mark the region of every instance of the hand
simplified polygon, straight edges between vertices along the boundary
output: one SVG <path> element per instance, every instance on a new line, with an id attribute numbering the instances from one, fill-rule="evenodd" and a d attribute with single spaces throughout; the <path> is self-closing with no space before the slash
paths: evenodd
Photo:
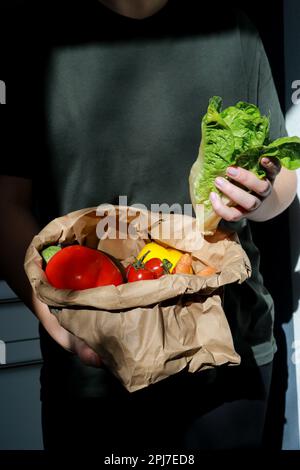
<path id="1" fill-rule="evenodd" d="M 101 367 L 102 363 L 100 356 L 82 340 L 73 335 L 62 327 L 60 326 L 62 333 L 66 337 L 67 343 L 71 343 L 71 352 L 77 354 L 83 364 L 94 367 L 99 368 Z"/>
<path id="2" fill-rule="evenodd" d="M 281 167 L 278 161 L 263 157 L 261 161 L 261 165 L 264 169 L 267 175 L 265 179 L 260 179 L 251 172 L 239 167 L 228 167 L 227 174 L 230 180 L 218 177 L 215 182 L 217 188 L 234 203 L 233 208 L 224 204 L 217 193 L 211 192 L 210 199 L 215 212 L 226 221 L 234 222 L 253 214 L 271 194 L 274 181 L 279 172 Z M 239 185 L 238 187 L 235 183 Z"/>
<path id="3" fill-rule="evenodd" d="M 100 368 L 102 363 L 100 356 L 82 340 L 72 334 L 61 326 L 55 316 L 50 311 L 47 305 L 43 303 L 34 296 L 33 297 L 32 302 L 35 314 L 41 322 L 43 326 L 54 340 L 65 349 L 77 355 L 85 365 Z"/>

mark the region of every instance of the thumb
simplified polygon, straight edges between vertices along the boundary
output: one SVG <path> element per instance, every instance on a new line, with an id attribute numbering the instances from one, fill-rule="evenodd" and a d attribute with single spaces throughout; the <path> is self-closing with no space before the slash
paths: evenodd
<path id="1" fill-rule="evenodd" d="M 74 345 L 73 344 L 74 351 L 78 356 L 82 362 L 83 363 L 88 366 L 97 367 L 97 368 L 101 367 L 102 363 L 100 356 L 82 340 L 78 338 L 75 338 Z"/>

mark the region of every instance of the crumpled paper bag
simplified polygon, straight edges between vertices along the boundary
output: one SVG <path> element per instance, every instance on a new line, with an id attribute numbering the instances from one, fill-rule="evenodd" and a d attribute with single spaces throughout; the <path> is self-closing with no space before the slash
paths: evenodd
<path id="1" fill-rule="evenodd" d="M 235 365 L 240 363 L 240 357 L 235 351 L 229 326 L 222 307 L 222 287 L 233 282 L 241 283 L 251 275 L 250 261 L 234 235 L 218 237 L 208 243 L 198 231 L 195 218 L 177 214 L 161 214 L 143 210 L 135 212 L 129 207 L 110 206 L 99 215 L 96 208 L 83 209 L 53 220 L 33 239 L 26 253 L 25 270 L 34 291 L 38 298 L 49 306 L 62 326 L 83 340 L 100 355 L 104 363 L 130 392 L 143 388 L 187 368 L 188 372 L 197 372 L 204 369 L 225 364 Z M 101 249 L 127 266 L 150 239 L 191 254 L 193 258 L 193 267 L 196 271 L 208 264 L 218 268 L 218 273 L 206 278 L 195 275 L 171 274 L 158 279 L 77 291 L 55 289 L 48 283 L 42 267 L 41 249 L 50 244 L 78 242 L 89 247 Z M 105 231 L 102 227 L 112 225 Z M 131 238 L 125 236 L 130 230 Z M 115 224 L 107 224 L 115 219 Z"/>

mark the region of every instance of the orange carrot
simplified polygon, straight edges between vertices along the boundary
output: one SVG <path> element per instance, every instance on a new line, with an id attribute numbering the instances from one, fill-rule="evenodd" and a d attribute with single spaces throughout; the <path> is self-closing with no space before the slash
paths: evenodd
<path id="1" fill-rule="evenodd" d="M 206 266 L 206 267 L 196 273 L 199 276 L 207 277 L 212 275 L 216 273 L 217 271 L 217 269 L 211 266 Z"/>
<path id="2" fill-rule="evenodd" d="M 193 274 L 192 265 L 192 259 L 191 255 L 186 253 L 187 254 L 182 255 L 182 256 L 179 260 L 173 272 L 177 274 Z"/>

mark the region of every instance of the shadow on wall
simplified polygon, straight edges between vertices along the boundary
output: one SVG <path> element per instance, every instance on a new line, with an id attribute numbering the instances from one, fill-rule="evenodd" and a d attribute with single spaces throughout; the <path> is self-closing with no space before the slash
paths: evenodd
<path id="1" fill-rule="evenodd" d="M 290 230 L 291 244 L 292 280 L 293 292 L 294 296 L 293 303 L 293 310 L 296 311 L 298 307 L 298 303 L 300 298 L 300 275 L 299 266 L 300 240 L 300 201 L 298 196 L 293 203 L 290 208 Z M 296 271 L 297 267 L 299 269 Z M 299 180 L 298 183 L 299 186 Z"/>
<path id="2" fill-rule="evenodd" d="M 267 287 L 273 297 L 275 305 L 275 323 L 274 332 L 278 349 L 273 362 L 273 374 L 265 433 L 265 447 L 274 450 L 282 448 L 284 433 L 286 406 L 286 396 L 288 388 L 288 367 L 289 361 L 287 340 L 282 326 L 288 324 L 292 325 L 292 316 L 297 307 L 300 294 L 300 286 L 299 279 L 293 279 L 293 275 L 300 252 L 300 222 L 299 201 L 295 200 L 289 209 L 274 219 L 262 224 L 256 223 L 251 223 L 253 238 L 261 253 L 261 270 Z M 285 99 L 286 95 L 285 56 L 284 27 L 284 18 L 283 11 L 285 2 L 281 0 L 275 0 L 272 4 L 273 18 L 272 22 L 269 21 L 270 9 L 266 1 L 264 5 L 258 0 L 250 2 L 236 1 L 238 7 L 245 3 L 245 11 L 255 23 L 260 33 L 270 62 L 282 109 L 286 107 Z M 300 130 L 288 129 L 290 135 L 300 135 Z M 293 287 L 298 285 L 297 292 L 293 292 Z M 298 122 L 294 118 L 292 122 Z"/>
<path id="3" fill-rule="evenodd" d="M 273 375 L 270 396 L 269 407 L 267 415 L 265 434 L 265 447 L 275 450 L 282 448 L 284 427 L 285 423 L 286 395 L 288 387 L 288 357 L 286 339 L 283 329 L 283 325 L 292 321 L 293 314 L 297 308 L 300 295 L 299 273 L 294 272 L 300 253 L 300 204 L 297 197 L 288 210 L 274 219 L 262 224 L 252 223 L 253 238 L 261 253 L 261 271 L 265 281 L 265 285 L 272 295 L 275 303 L 275 323 L 274 332 L 278 349 L 274 359 L 273 368 Z M 293 286 L 297 286 L 297 291 L 293 292 Z"/>
<path id="4" fill-rule="evenodd" d="M 299 265 L 297 265 L 299 261 L 300 241 L 300 170 L 298 170 L 298 195 L 289 209 L 290 248 L 291 267 L 292 279 L 292 284 L 294 299 L 294 304 L 293 308 L 295 312 L 298 307 L 298 301 L 300 297 L 300 280 Z M 286 128 L 289 136 L 300 136 L 300 88 L 298 87 L 291 96 L 291 100 L 293 104 L 286 113 Z M 299 70 L 300 74 L 300 68 L 298 63 L 297 63 Z M 289 93 L 287 93 L 287 101 L 288 99 Z M 295 272 L 297 268 L 299 272 Z"/>

